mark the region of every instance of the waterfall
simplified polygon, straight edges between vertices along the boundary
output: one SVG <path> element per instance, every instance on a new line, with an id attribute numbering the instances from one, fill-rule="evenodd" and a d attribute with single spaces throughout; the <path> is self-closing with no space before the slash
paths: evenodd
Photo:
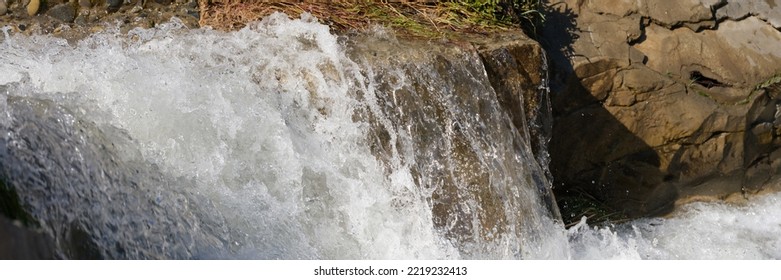
<path id="1" fill-rule="evenodd" d="M 486 71 L 490 62 L 469 47 L 445 43 L 402 40 L 383 28 L 364 34 L 337 36 L 308 15 L 296 20 L 277 14 L 233 33 L 205 29 L 189 30 L 176 20 L 150 29 L 135 29 L 126 34 L 110 28 L 73 43 L 50 36 L 12 36 L 4 29 L 0 49 L 0 192 L 16 194 L 31 224 L 53 240 L 60 258 L 159 259 L 515 259 L 520 258 L 641 259 L 781 258 L 779 193 L 757 197 L 740 206 L 717 203 L 697 203 L 685 206 L 671 217 L 642 219 L 607 227 L 590 227 L 586 220 L 565 231 L 552 204 L 544 140 L 527 128 L 545 129 L 545 117 L 515 123 L 497 99 L 498 92 Z"/>
<path id="2" fill-rule="evenodd" d="M 533 155 L 530 142 L 500 106 L 477 52 L 445 44 L 414 43 L 397 40 L 390 31 L 378 30 L 370 34 L 339 37 L 307 15 L 297 20 L 278 13 L 236 32 L 229 33 L 207 29 L 189 30 L 175 20 L 151 29 L 136 29 L 125 34 L 109 29 L 72 44 L 51 36 L 4 36 L 0 58 L 0 131 L 0 167 L 5 184 L 16 191 L 23 205 L 46 234 L 52 237 L 62 258 L 158 259 L 163 258 L 358 259 L 569 258 L 567 235 L 555 212 L 545 205 L 551 191 L 545 169 Z"/>

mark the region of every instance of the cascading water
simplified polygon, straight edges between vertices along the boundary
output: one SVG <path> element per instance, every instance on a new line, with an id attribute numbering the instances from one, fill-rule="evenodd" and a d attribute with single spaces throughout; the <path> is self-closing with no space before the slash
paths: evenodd
<path id="1" fill-rule="evenodd" d="M 566 234 L 543 205 L 538 185 L 547 190 L 544 174 L 528 148 L 499 106 L 477 55 L 447 48 L 435 55 L 409 52 L 398 58 L 402 46 L 389 35 L 379 34 L 365 41 L 377 40 L 369 49 L 362 43 L 341 42 L 313 18 L 294 20 L 280 13 L 232 34 L 209 30 L 187 30 L 175 22 L 147 30 L 138 29 L 121 36 L 116 30 L 97 34 L 71 45 L 60 39 L 44 36 L 4 38 L 0 72 L 3 86 L 3 175 L 44 230 L 55 239 L 64 257 L 145 258 L 306 258 L 437 259 L 460 258 L 567 258 Z"/>
<path id="2" fill-rule="evenodd" d="M 115 30 L 97 33 L 74 44 L 49 36 L 4 36 L 0 56 L 0 163 L 4 182 L 18 193 L 24 207 L 57 245 L 58 253 L 65 258 L 214 258 L 435 259 L 472 258 L 703 258 L 714 252 L 681 250 L 683 241 L 668 236 L 679 234 L 679 224 L 706 223 L 708 218 L 729 219 L 733 209 L 722 206 L 694 206 L 692 213 L 673 220 L 638 220 L 615 230 L 591 229 L 583 224 L 567 232 L 547 206 L 549 184 L 529 145 L 498 104 L 478 54 L 444 46 L 410 46 L 383 32 L 342 40 L 307 15 L 295 21 L 279 13 L 239 31 L 227 33 L 205 29 L 188 31 L 175 21 L 150 29 L 136 29 L 124 35 Z M 781 244 L 771 228 L 754 231 L 740 243 L 754 249 L 741 257 L 778 258 Z M 775 217 L 771 202 L 760 202 L 750 213 L 768 211 L 758 217 Z M 778 220 L 759 220 L 778 225 Z"/>

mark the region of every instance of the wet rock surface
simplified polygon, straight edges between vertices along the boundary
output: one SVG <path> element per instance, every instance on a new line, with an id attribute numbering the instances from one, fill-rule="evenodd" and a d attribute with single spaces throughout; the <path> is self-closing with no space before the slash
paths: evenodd
<path id="1" fill-rule="evenodd" d="M 0 259 L 7 260 L 13 259 L 20 260 L 47 259 L 55 259 L 54 242 L 44 234 L 30 229 L 24 226 L 19 221 L 10 220 L 0 215 Z"/>
<path id="2" fill-rule="evenodd" d="M 0 223 L 0 230 L 12 235 L 14 241 L 11 247 L 0 247 L 0 255 L 14 258 L 51 258 L 37 252 L 56 252 L 58 258 L 75 259 L 131 259 L 192 258 L 192 243 L 183 242 L 202 232 L 193 221 L 197 219 L 190 215 L 180 216 L 174 215 L 157 201 L 152 197 L 148 188 L 159 182 L 147 184 L 142 182 L 140 174 L 144 174 L 149 164 L 120 162 L 118 154 L 133 150 L 116 148 L 127 144 L 120 141 L 107 141 L 105 132 L 93 123 L 80 120 L 66 109 L 44 100 L 22 97 L 7 97 L 7 108 L 11 121 L 0 124 L 5 133 L 0 143 L 0 172 L 2 176 L 0 198 L 1 214 L 18 221 L 15 228 Z M 117 205 L 99 205 L 101 197 L 109 197 Z M 18 88 L 0 86 L 3 91 L 18 93 Z M 136 213 L 146 217 L 133 217 L 128 211 L 145 209 Z M 22 249 L 12 246 L 28 246 Z M 16 249 L 28 250 L 17 253 Z M 147 224 L 138 224 L 139 219 Z M 199 244 L 209 243 L 202 240 Z"/>
<path id="3" fill-rule="evenodd" d="M 434 224 L 468 256 L 490 256 L 492 252 L 476 250 L 481 242 L 500 240 L 503 236 L 526 237 L 540 236 L 541 224 L 546 218 L 560 219 L 543 166 L 547 165 L 547 154 L 543 148 L 548 138 L 545 122 L 549 113 L 547 93 L 544 89 L 546 72 L 544 54 L 538 44 L 519 32 L 509 32 L 492 38 L 468 36 L 442 44 L 403 40 L 359 39 L 353 54 L 376 65 L 374 81 L 378 86 L 377 98 L 382 108 L 366 108 L 358 117 L 371 123 L 372 153 L 382 160 L 398 153 L 404 154 L 402 163 L 385 161 L 388 166 L 410 164 L 414 183 L 430 194 Z M 522 251 L 529 244 L 517 244 Z M 531 207 L 544 204 L 543 210 Z"/>

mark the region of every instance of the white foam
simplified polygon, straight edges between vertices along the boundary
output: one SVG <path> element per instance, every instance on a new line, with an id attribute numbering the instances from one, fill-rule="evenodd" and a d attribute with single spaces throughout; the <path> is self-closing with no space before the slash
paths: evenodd
<path id="1" fill-rule="evenodd" d="M 582 223 L 570 229 L 570 238 L 573 257 L 582 259 L 781 259 L 781 193 L 752 198 L 746 206 L 739 206 L 722 203 L 695 203 L 685 206 L 670 218 L 640 219 L 615 228 L 594 228 Z"/>
<path id="2" fill-rule="evenodd" d="M 390 134 L 394 158 L 390 159 L 391 172 L 387 174 L 364 141 L 367 125 L 351 119 L 359 102 L 379 112 L 372 94 L 366 94 L 367 101 L 356 100 L 353 90 L 372 92 L 371 69 L 361 69 L 346 56 L 335 35 L 308 16 L 292 20 L 281 14 L 274 15 L 231 34 L 207 29 L 187 30 L 176 21 L 150 29 L 137 29 L 124 36 L 114 30 L 96 34 L 73 45 L 49 36 L 24 37 L 8 36 L 0 44 L 0 84 L 19 82 L 35 90 L 16 92 L 56 101 L 102 127 L 115 127 L 126 132 L 139 146 L 140 155 L 123 155 L 156 165 L 166 174 L 187 183 L 171 184 L 177 193 L 190 193 L 197 204 L 209 204 L 229 226 L 229 247 L 200 257 L 299 258 L 439 259 L 460 258 L 459 250 L 439 234 L 432 222 L 431 206 L 425 201 L 433 191 L 414 187 L 413 176 L 398 157 L 412 158 L 410 147 L 395 147 L 396 138 L 410 138 L 403 129 Z M 593 229 L 584 223 L 569 231 L 569 243 L 564 240 L 563 227 L 541 216 L 525 221 L 551 227 L 541 231 L 517 229 L 521 240 L 499 238 L 490 251 L 492 258 L 532 257 L 561 259 L 568 246 L 572 258 L 625 259 L 650 258 L 781 258 L 781 209 L 778 195 L 758 199 L 745 208 L 716 204 L 693 204 L 675 218 L 640 220 L 611 229 Z M 394 89 L 405 86 L 403 73 L 399 72 Z M 529 195 L 508 185 L 508 194 Z M 533 247 L 519 252 L 518 246 L 531 243 Z M 6 108 L 5 98 L 0 98 L 0 109 Z M 194 211 L 185 207 L 178 211 Z"/>
<path id="3" fill-rule="evenodd" d="M 125 130 L 139 145 L 144 160 L 155 164 L 171 176 L 192 179 L 195 183 L 185 191 L 202 195 L 216 204 L 233 230 L 233 251 L 240 256 L 261 258 L 453 258 L 458 253 L 434 231 L 428 207 L 421 195 L 410 193 L 408 170 L 398 170 L 389 179 L 363 142 L 364 126 L 351 120 L 357 102 L 348 92 L 351 85 L 363 83 L 363 77 L 326 26 L 307 16 L 293 20 L 282 14 L 276 14 L 234 33 L 206 30 L 188 31 L 175 21 L 149 30 L 137 29 L 124 36 L 114 32 L 99 33 L 70 46 L 65 41 L 46 36 L 5 38 L 0 62 L 0 83 L 17 82 L 28 76 L 39 97 L 54 100 L 80 111 L 101 126 L 112 126 Z M 403 193 L 413 198 L 405 200 L 409 207 L 393 207 L 393 200 Z"/>

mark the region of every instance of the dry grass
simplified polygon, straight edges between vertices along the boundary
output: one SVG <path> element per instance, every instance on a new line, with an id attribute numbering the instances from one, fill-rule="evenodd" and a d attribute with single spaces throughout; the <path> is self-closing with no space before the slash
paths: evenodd
<path id="1" fill-rule="evenodd" d="M 275 12 L 282 12 L 292 17 L 299 17 L 303 12 L 308 12 L 338 32 L 348 30 L 364 30 L 374 25 L 383 25 L 414 35 L 432 36 L 443 34 L 450 31 L 469 32 L 484 32 L 497 29 L 505 29 L 512 26 L 511 20 L 500 19 L 487 1 L 417 1 L 411 2 L 387 1 L 283 1 L 201 0 L 200 5 L 200 25 L 222 30 L 235 30 L 244 27 L 247 23 L 259 20 Z"/>

